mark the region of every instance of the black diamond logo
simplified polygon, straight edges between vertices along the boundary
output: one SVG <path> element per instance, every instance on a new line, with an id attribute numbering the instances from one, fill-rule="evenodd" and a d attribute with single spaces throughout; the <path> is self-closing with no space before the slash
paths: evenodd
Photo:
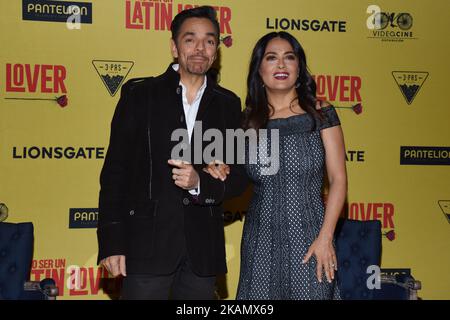
<path id="1" fill-rule="evenodd" d="M 438 203 L 442 211 L 446 217 L 448 222 L 450 223 L 450 200 L 439 200 Z"/>

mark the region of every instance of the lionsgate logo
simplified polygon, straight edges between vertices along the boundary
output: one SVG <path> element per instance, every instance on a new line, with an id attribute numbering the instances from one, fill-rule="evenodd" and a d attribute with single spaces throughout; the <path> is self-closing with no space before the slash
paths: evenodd
<path id="1" fill-rule="evenodd" d="M 261 175 L 275 175 L 279 169 L 279 133 L 278 129 L 248 129 L 244 131 L 243 129 L 226 129 L 225 137 L 219 129 L 209 128 L 203 134 L 202 121 L 196 121 L 193 130 L 193 140 L 194 138 L 193 150 L 189 147 L 190 142 L 188 129 L 180 128 L 173 131 L 171 137 L 171 142 L 180 142 L 172 148 L 171 155 L 171 159 L 177 159 L 188 163 L 197 164 L 220 162 L 224 162 L 228 164 L 256 164 L 261 166 Z M 211 142 L 202 150 L 202 142 Z M 224 159 L 224 149 L 226 152 L 226 159 Z"/>
<path id="2" fill-rule="evenodd" d="M 370 36 L 367 38 L 378 39 L 382 41 L 401 42 L 405 40 L 417 39 L 413 33 L 412 29 L 413 25 L 413 16 L 411 13 L 399 11 L 393 12 L 382 11 L 380 7 L 376 5 L 369 5 L 366 12 L 370 15 L 369 16 L 366 23 L 367 27 L 370 31 Z"/>
<path id="3" fill-rule="evenodd" d="M 268 17 L 266 19 L 266 29 L 273 30 L 280 30 L 305 31 L 322 32 L 343 33 L 347 31 L 347 22 L 342 20 L 330 20 L 308 19 L 289 18 L 283 17 L 278 17 L 274 18 Z"/>

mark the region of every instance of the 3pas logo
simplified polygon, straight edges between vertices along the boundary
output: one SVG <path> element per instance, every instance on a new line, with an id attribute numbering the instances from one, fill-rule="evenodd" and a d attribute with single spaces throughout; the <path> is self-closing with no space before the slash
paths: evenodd
<path id="1" fill-rule="evenodd" d="M 92 63 L 100 78 L 111 96 L 114 96 L 128 75 L 132 68 L 135 62 L 129 61 L 124 61 L 102 60 L 93 60 Z"/>
<path id="2" fill-rule="evenodd" d="M 393 71 L 392 73 L 393 77 L 406 101 L 408 105 L 411 105 L 414 99 L 422 87 L 429 74 L 428 72 L 408 71 Z"/>

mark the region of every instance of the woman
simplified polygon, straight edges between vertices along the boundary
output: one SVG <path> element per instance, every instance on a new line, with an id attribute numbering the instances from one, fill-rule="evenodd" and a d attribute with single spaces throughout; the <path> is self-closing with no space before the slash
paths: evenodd
<path id="1" fill-rule="evenodd" d="M 296 39 L 286 32 L 273 32 L 261 37 L 253 50 L 247 82 L 248 88 L 243 124 L 245 129 L 277 129 L 279 134 L 279 168 L 276 174 L 264 175 L 262 164 L 246 162 L 246 171 L 254 185 L 254 192 L 245 221 L 241 246 L 241 268 L 237 299 L 339 299 L 339 293 L 334 279 L 337 263 L 333 240 L 334 230 L 344 202 L 347 187 L 343 133 L 335 109 L 329 105 L 322 105 L 316 99 L 316 84 L 307 69 L 304 51 Z M 326 210 L 321 197 L 323 174 L 325 167 L 329 182 L 329 191 Z M 215 168 L 210 166 L 207 171 L 217 178 L 229 171 L 227 167 Z"/>

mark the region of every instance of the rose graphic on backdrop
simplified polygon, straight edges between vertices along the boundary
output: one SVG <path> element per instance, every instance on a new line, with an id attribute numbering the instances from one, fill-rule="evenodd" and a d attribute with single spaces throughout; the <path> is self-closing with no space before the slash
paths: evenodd
<path id="1" fill-rule="evenodd" d="M 61 95 L 63 96 L 56 97 L 52 99 L 46 98 L 6 98 L 4 99 L 13 100 L 44 100 L 53 101 L 57 102 L 59 106 L 63 108 L 67 106 L 68 104 L 68 99 L 67 95 Z"/>
<path id="2" fill-rule="evenodd" d="M 362 105 L 363 104 L 359 103 L 353 106 L 352 107 L 353 111 L 357 114 L 363 113 L 362 112 L 363 110 Z"/>
<path id="3" fill-rule="evenodd" d="M 361 114 L 363 110 L 363 108 L 361 102 L 350 107 L 337 106 L 333 106 L 337 109 L 350 109 L 354 111 L 357 115 Z"/>
<path id="4" fill-rule="evenodd" d="M 0 203 L 0 222 L 1 222 L 5 221 L 8 216 L 8 212 L 9 212 L 8 208 L 4 203 Z"/>
<path id="5" fill-rule="evenodd" d="M 383 237 L 384 236 L 390 241 L 391 241 L 395 240 L 396 236 L 396 235 L 394 230 L 391 230 L 385 233 L 383 233 Z"/>
<path id="6" fill-rule="evenodd" d="M 224 37 L 220 39 L 225 46 L 226 48 L 227 46 L 227 48 L 232 46 L 233 42 L 232 36 L 228 36 Z"/>
<path id="7" fill-rule="evenodd" d="M 56 99 L 57 103 L 62 107 L 63 107 L 67 106 L 68 102 L 68 99 L 66 95 L 63 95 L 57 98 Z"/>

